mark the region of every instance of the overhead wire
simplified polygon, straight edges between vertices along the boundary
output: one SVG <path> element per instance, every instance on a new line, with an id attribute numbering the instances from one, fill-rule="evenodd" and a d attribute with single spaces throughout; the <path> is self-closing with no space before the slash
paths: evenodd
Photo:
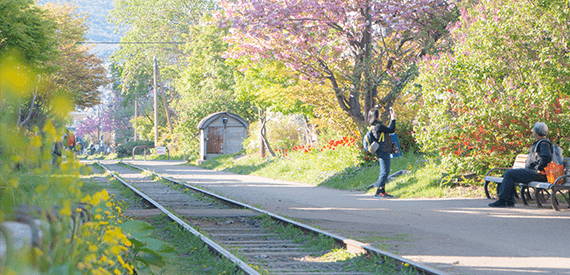
<path id="1" fill-rule="evenodd" d="M 86 41 L 84 42 L 77 42 L 77 44 L 183 44 L 187 42 L 166 41 L 158 42 L 144 42 L 140 41 L 136 42 L 127 42 L 107 41 Z"/>

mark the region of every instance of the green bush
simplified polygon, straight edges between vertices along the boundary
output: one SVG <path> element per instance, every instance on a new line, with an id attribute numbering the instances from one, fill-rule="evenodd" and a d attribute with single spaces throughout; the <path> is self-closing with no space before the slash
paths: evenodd
<path id="1" fill-rule="evenodd" d="M 131 141 L 124 144 L 119 145 L 116 149 L 117 156 L 118 158 L 122 158 L 131 157 L 132 155 L 132 151 L 135 146 L 146 146 L 147 150 L 147 154 L 149 154 L 148 150 L 151 148 L 154 148 L 154 142 L 152 141 L 140 140 L 136 141 Z M 136 150 L 135 154 L 142 154 L 143 150 L 142 148 Z"/>
<path id="2" fill-rule="evenodd" d="M 452 53 L 447 53 L 426 59 L 420 66 L 420 74 L 416 84 L 420 84 L 422 89 L 423 105 L 419 108 L 415 136 L 425 152 L 441 154 L 443 167 L 449 171 L 470 171 L 482 174 L 491 167 L 510 166 L 515 156 L 526 152 L 533 141 L 531 134 L 534 123 L 541 121 L 546 122 L 550 129 L 549 138 L 563 148 L 570 149 L 570 96 L 569 71 L 566 65 L 568 61 L 566 35 L 570 27 L 570 13 L 563 2 L 553 1 L 540 6 L 531 1 L 503 1 L 484 1 L 472 9 L 463 11 L 457 26 L 452 32 L 455 43 Z"/>

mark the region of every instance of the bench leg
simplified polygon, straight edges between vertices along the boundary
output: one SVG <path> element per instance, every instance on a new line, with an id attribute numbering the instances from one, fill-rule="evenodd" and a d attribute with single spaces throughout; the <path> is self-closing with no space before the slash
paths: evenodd
<path id="1" fill-rule="evenodd" d="M 551 193 L 549 190 L 540 188 L 535 188 L 535 192 L 534 193 L 536 202 L 538 207 L 543 207 L 543 204 L 547 204 L 547 203 L 551 202 Z"/>
<path id="2" fill-rule="evenodd" d="M 498 184 L 494 182 L 485 181 L 484 185 L 484 189 L 486 197 L 489 199 L 494 199 L 498 198 Z"/>
<path id="3" fill-rule="evenodd" d="M 570 190 L 565 190 L 557 188 L 554 186 L 552 190 L 552 200 L 551 198 L 553 210 L 560 211 L 560 208 L 566 208 L 566 209 L 570 208 Z"/>
<path id="4" fill-rule="evenodd" d="M 529 202 L 534 200 L 534 190 L 532 191 L 532 195 L 530 189 L 528 186 L 520 186 L 520 197 L 524 205 L 529 205 Z"/>

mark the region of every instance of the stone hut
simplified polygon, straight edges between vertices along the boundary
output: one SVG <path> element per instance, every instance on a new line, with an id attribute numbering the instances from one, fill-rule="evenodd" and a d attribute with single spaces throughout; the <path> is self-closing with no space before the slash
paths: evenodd
<path id="1" fill-rule="evenodd" d="M 247 137 L 247 133 L 249 125 L 244 119 L 237 115 L 229 112 L 217 112 L 209 115 L 201 120 L 197 127 L 200 129 L 200 162 L 219 155 L 236 153 L 243 149 L 243 142 Z"/>

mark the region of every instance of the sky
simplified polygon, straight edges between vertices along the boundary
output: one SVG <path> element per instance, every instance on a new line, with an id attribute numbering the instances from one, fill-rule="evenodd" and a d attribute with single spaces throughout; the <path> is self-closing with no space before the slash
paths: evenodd
<path id="1" fill-rule="evenodd" d="M 84 12 L 89 15 L 88 20 L 89 31 L 86 36 L 87 41 L 108 42 L 116 42 L 120 41 L 121 35 L 115 32 L 116 26 L 107 20 L 113 7 L 113 0 L 76 0 L 72 1 L 66 0 L 39 0 L 37 4 L 42 5 L 49 3 L 68 3 L 72 4 L 75 3 L 78 7 L 78 12 Z M 119 45 L 96 45 L 89 51 L 92 53 L 103 59 L 105 62 L 109 62 L 109 57 L 114 51 L 119 49 Z"/>

